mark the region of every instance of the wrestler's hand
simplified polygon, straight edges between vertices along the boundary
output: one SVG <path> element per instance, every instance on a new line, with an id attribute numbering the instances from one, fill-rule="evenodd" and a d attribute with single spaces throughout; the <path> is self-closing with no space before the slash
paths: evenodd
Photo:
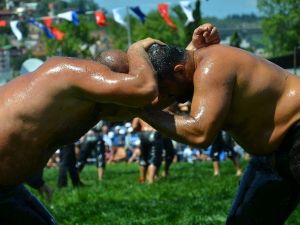
<path id="1" fill-rule="evenodd" d="M 132 46 L 137 47 L 135 46 L 141 47 L 145 49 L 149 48 L 152 44 L 166 45 L 164 44 L 166 43 L 164 43 L 159 40 L 148 37 L 148 38 L 135 42 Z"/>
<path id="2" fill-rule="evenodd" d="M 207 24 L 204 24 L 195 29 L 193 33 L 192 40 L 186 49 L 189 50 L 195 50 L 199 49 L 203 47 L 206 47 L 213 44 L 217 44 L 220 43 L 220 38 L 219 33 L 216 27 L 213 25 L 209 23 L 205 23 Z"/>

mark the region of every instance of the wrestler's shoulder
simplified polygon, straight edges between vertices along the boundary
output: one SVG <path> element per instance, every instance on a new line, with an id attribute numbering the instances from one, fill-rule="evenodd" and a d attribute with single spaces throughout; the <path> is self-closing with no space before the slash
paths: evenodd
<path id="1" fill-rule="evenodd" d="M 213 57 L 224 57 L 224 55 L 233 54 L 239 52 L 240 50 L 236 48 L 229 46 L 221 44 L 214 44 L 216 45 L 211 45 L 207 47 L 202 48 L 198 50 L 197 49 L 197 54 Z"/>

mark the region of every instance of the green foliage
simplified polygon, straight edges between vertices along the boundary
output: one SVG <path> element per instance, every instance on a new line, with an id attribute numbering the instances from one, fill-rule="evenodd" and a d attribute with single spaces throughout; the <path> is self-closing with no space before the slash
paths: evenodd
<path id="1" fill-rule="evenodd" d="M 271 52 L 273 56 L 277 56 L 293 51 L 294 47 L 300 45 L 300 7 L 299 0 L 258 0 L 258 7 L 264 17 L 263 16 L 262 26 L 265 37 L 265 41 L 267 49 Z"/>
<path id="2" fill-rule="evenodd" d="M 225 28 L 231 28 L 229 29 L 238 28 L 243 28 L 241 27 L 250 28 L 256 28 L 259 26 L 260 22 L 260 17 L 254 14 L 243 14 L 241 15 L 231 15 L 227 16 L 224 18 L 219 18 L 210 16 L 204 18 L 204 21 L 213 23 L 215 25 L 218 27 Z"/>
<path id="3" fill-rule="evenodd" d="M 195 20 L 194 22 L 188 24 L 185 28 L 186 37 L 185 44 L 187 45 L 191 40 L 192 35 L 194 30 L 204 21 L 202 21 L 201 10 L 201 1 L 199 0 L 196 1 L 195 9 L 193 11 L 193 16 Z"/>
<path id="4" fill-rule="evenodd" d="M 9 35 L 5 34 L 1 34 L 0 39 L 0 48 L 4 48 L 2 47 L 10 44 L 10 40 Z"/>
<path id="5" fill-rule="evenodd" d="M 237 32 L 234 32 L 232 36 L 230 38 L 230 46 L 231 46 L 235 47 L 240 48 L 241 40 L 242 42 L 241 38 Z"/>
<path id="6" fill-rule="evenodd" d="M 62 55 L 72 57 L 79 57 L 84 58 L 91 57 L 91 52 L 90 54 L 89 47 L 97 42 L 96 38 L 91 35 L 91 31 L 97 30 L 97 26 L 94 19 L 86 16 L 80 16 L 79 19 L 80 21 L 79 26 L 75 26 L 74 24 L 67 21 L 63 21 L 54 26 L 60 30 L 65 33 L 64 39 L 60 41 L 55 40 L 44 37 L 44 41 L 46 42 L 47 55 L 49 56 L 58 55 Z"/>
<path id="7" fill-rule="evenodd" d="M 104 181 L 97 183 L 97 174 L 95 166 L 88 166 L 83 170 L 81 177 L 87 186 L 79 189 L 72 188 L 69 181 L 69 187 L 62 189 L 55 189 L 54 197 L 51 203 L 45 203 L 57 220 L 58 224 L 65 225 L 75 224 L 82 225 L 185 225 L 223 225 L 235 193 L 239 180 L 235 175 L 235 171 L 231 161 L 227 161 L 222 163 L 221 177 L 214 177 L 212 170 L 212 162 L 201 162 L 195 164 L 179 163 L 172 165 L 171 172 L 171 177 L 167 179 L 161 179 L 156 183 L 152 185 L 143 184 L 138 184 L 138 165 L 134 164 L 112 164 L 108 165 Z M 45 170 L 45 179 L 50 186 L 55 187 L 58 173 L 57 169 Z M 285 225 L 300 224 L 300 212 L 296 211 Z M 247 162 L 243 162 L 244 167 Z"/>
<path id="8" fill-rule="evenodd" d="M 73 7 L 79 9 L 81 11 L 83 11 L 96 10 L 98 7 L 97 3 L 94 2 L 94 0 L 72 0 L 70 3 L 69 7 Z"/>
<path id="9" fill-rule="evenodd" d="M 54 5 L 54 13 L 59 13 L 66 10 L 71 9 L 69 8 L 80 10 L 78 11 L 83 11 L 96 10 L 98 7 L 94 0 L 72 0 L 68 2 L 66 1 L 60 1 L 46 0 L 43 0 L 39 1 L 37 13 L 38 16 L 43 16 L 48 15 L 49 11 L 49 5 L 50 3 Z"/>

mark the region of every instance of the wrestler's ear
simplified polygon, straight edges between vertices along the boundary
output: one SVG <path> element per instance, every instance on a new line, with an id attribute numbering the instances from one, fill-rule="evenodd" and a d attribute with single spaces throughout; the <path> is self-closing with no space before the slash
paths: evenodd
<path id="1" fill-rule="evenodd" d="M 185 70 L 185 66 L 182 64 L 177 64 L 176 66 L 175 64 L 174 71 L 175 72 L 183 72 Z"/>

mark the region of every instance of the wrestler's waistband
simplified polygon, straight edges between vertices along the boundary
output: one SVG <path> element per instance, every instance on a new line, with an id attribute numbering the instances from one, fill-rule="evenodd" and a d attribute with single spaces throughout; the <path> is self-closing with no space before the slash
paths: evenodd
<path id="1" fill-rule="evenodd" d="M 292 147 L 294 142 L 298 139 L 300 142 L 300 120 L 293 125 L 291 126 L 285 135 L 282 141 L 278 150 L 279 151 L 289 151 Z"/>
<path id="2" fill-rule="evenodd" d="M 10 197 L 11 196 L 12 196 L 23 188 L 25 187 L 22 185 L 18 185 L 16 186 L 0 186 L 0 201 Z"/>
<path id="3" fill-rule="evenodd" d="M 295 144 L 296 143 L 300 141 L 300 122 L 296 122 L 293 126 L 291 126 L 286 134 L 283 139 L 278 150 L 273 154 L 274 162 L 275 169 L 283 176 L 293 177 L 290 170 L 290 157 L 294 157 L 289 154 L 291 154 L 291 150 Z"/>

